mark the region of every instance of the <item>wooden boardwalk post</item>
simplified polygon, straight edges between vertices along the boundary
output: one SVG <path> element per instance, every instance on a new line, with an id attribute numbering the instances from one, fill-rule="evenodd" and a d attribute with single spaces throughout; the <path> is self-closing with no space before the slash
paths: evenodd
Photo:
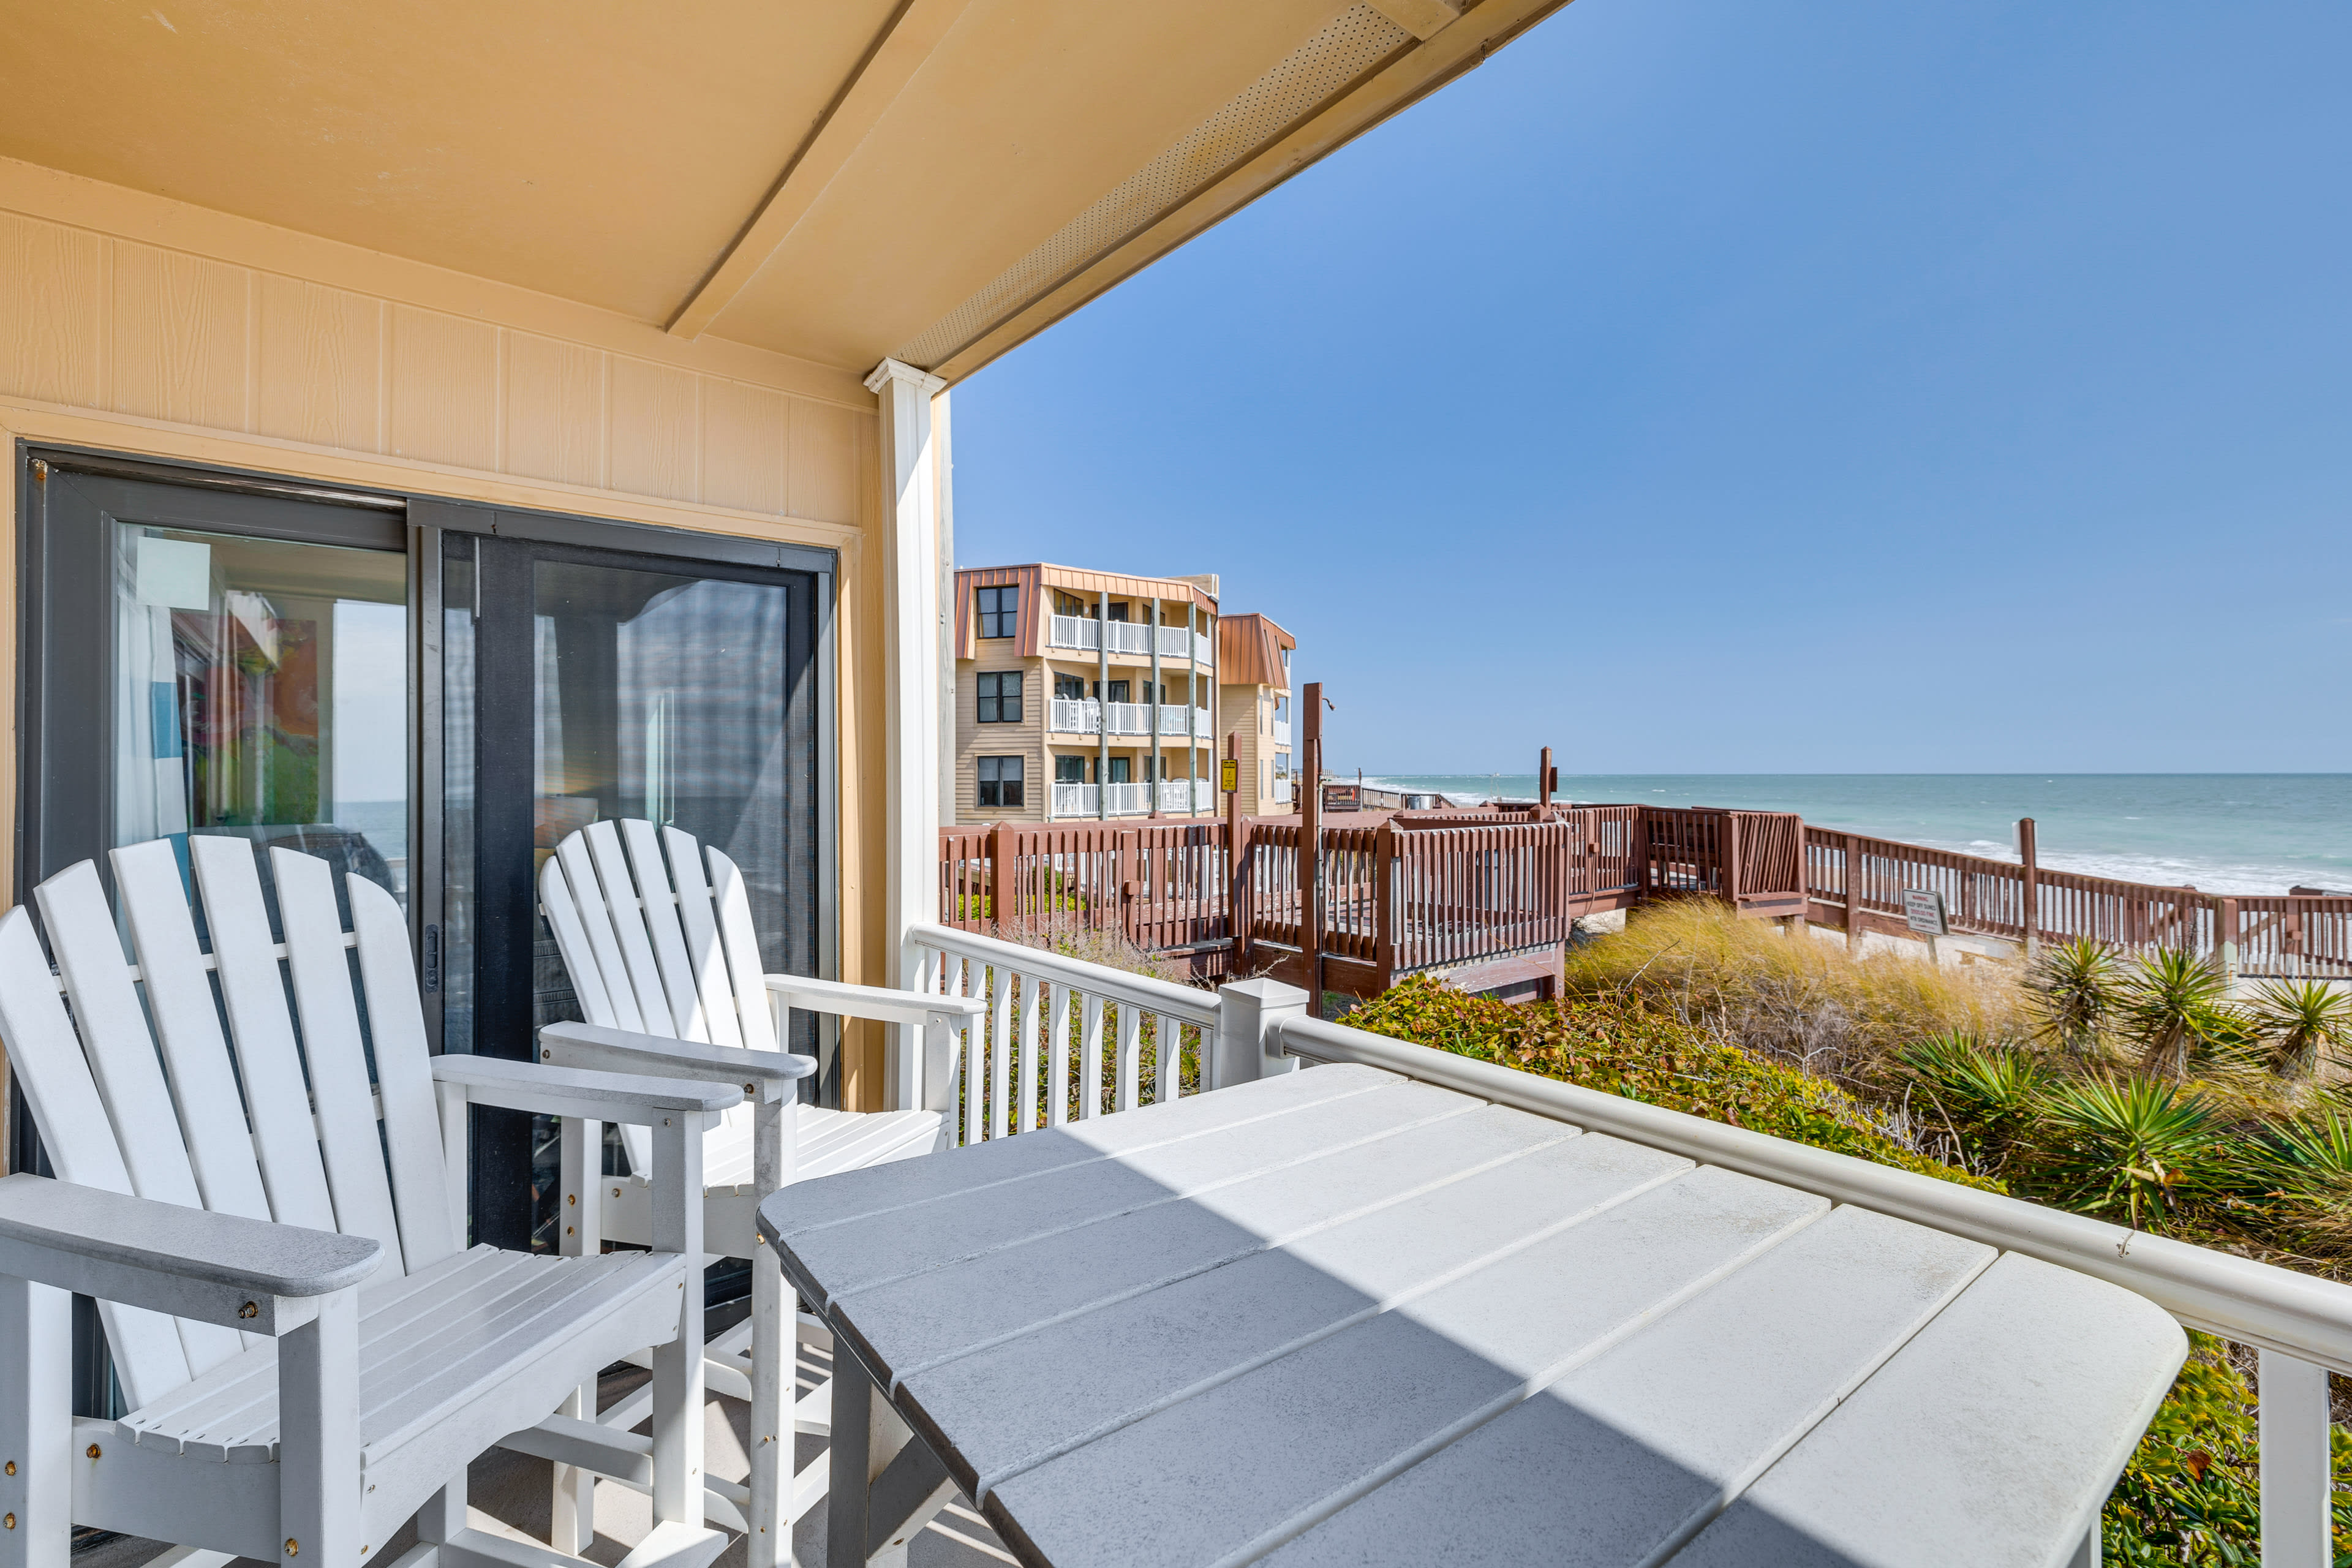
<path id="1" fill-rule="evenodd" d="M 2030 960 L 2039 953 L 2038 858 L 2035 819 L 2025 816 L 2018 820 L 2017 828 L 2021 865 L 2022 928 L 2025 954 Z"/>
<path id="2" fill-rule="evenodd" d="M 1225 835 L 1228 858 L 1228 895 L 1227 916 L 1232 952 L 1231 971 L 1241 973 L 1249 951 L 1251 918 L 1247 897 L 1248 842 L 1247 827 L 1239 812 L 1237 735 L 1226 736 L 1224 760 L 1234 769 L 1234 788 L 1224 794 Z M 1221 768 L 1219 784 L 1222 789 L 1224 783 Z"/>
<path id="3" fill-rule="evenodd" d="M 1017 894 L 1008 856 L 1005 824 L 1000 821 L 992 826 L 988 839 L 990 868 L 988 879 L 989 898 L 988 914 L 984 921 L 978 920 L 978 911 L 967 906 L 958 912 L 971 921 L 969 929 L 986 930 L 992 926 L 1002 930 L 1008 920 L 1017 915 Z"/>
<path id="4" fill-rule="evenodd" d="M 1303 784 L 1297 872 L 1300 913 L 1300 939 L 1306 956 L 1310 994 L 1309 1016 L 1321 1018 L 1324 984 L 1321 887 L 1319 875 L 1321 817 L 1321 682 L 1305 685 L 1302 745 Z"/>
<path id="5" fill-rule="evenodd" d="M 1860 953 L 1863 933 L 1861 929 L 1863 863 L 1857 837 L 1850 832 L 1843 836 L 1844 869 L 1843 873 L 1846 939 L 1849 953 Z"/>
<path id="6" fill-rule="evenodd" d="M 1740 813 L 1727 810 L 1721 815 L 1722 829 L 1718 843 L 1720 860 L 1720 886 L 1722 898 L 1738 912 L 1741 887 L 1741 843 L 1739 830 Z"/>
<path id="7" fill-rule="evenodd" d="M 1382 822 L 1375 837 L 1374 878 L 1374 904 L 1376 940 L 1375 960 L 1379 969 L 1378 986 L 1383 992 L 1393 984 L 1398 963 L 1400 911 L 1395 895 L 1398 831 L 1392 818 Z"/>

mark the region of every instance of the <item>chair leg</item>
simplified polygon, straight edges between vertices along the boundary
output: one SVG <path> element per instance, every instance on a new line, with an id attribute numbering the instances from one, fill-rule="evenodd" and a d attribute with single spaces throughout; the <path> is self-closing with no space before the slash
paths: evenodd
<path id="1" fill-rule="evenodd" d="M 357 1343 L 357 1292 L 354 1287 L 319 1299 L 316 1318 L 278 1338 L 281 1561 L 290 1568 L 306 1553 L 313 1563 L 349 1564 L 361 1562 L 366 1545 L 359 1537 L 361 1487 Z"/>
<path id="2" fill-rule="evenodd" d="M 552 1467 L 553 1474 L 550 1543 L 557 1552 L 574 1556 L 583 1555 L 594 1539 L 593 1509 L 595 1473 L 583 1468 L 558 1463 Z M 560 1415 L 589 1421 L 595 1420 L 595 1387 L 590 1384 L 570 1394 L 559 1408 Z"/>
<path id="3" fill-rule="evenodd" d="M 72 1479 L 70 1371 L 72 1362 L 70 1298 L 67 1292 L 17 1277 L 0 1277 L 0 1442 L 12 1472 L 0 1479 L 0 1509 L 7 1515 L 0 1531 L 0 1564 L 7 1568 L 67 1568 L 70 1555 Z"/>
<path id="4" fill-rule="evenodd" d="M 593 1119 L 562 1118 L 560 1122 L 560 1254 L 572 1257 L 593 1257 L 602 1251 L 601 1219 L 604 1122 Z M 573 1555 L 583 1555 L 593 1540 L 594 1473 L 577 1467 L 559 1463 L 553 1466 L 550 1542 L 557 1551 Z M 558 1413 L 591 1422 L 597 1418 L 596 1386 L 592 1383 L 568 1395 Z"/>
<path id="5" fill-rule="evenodd" d="M 654 1145 L 653 1245 L 657 1250 L 683 1254 L 686 1265 L 680 1289 L 678 1331 L 671 1340 L 654 1348 L 652 1362 L 653 1520 L 656 1525 L 678 1524 L 698 1529 L 704 1522 L 705 1423 L 703 1232 L 702 1117 L 672 1114 L 652 1129 Z"/>
<path id="6" fill-rule="evenodd" d="M 784 1313 L 790 1309 L 777 1255 L 762 1237 L 755 1237 L 751 1270 L 751 1386 L 747 1568 L 772 1568 L 794 1563 L 792 1537 L 797 1516 L 793 1479 L 795 1430 L 793 1420 L 798 1342 L 784 1333 Z M 754 1101 L 753 1111 L 754 1188 L 763 1198 L 793 1179 L 795 1106 L 786 1101 Z"/>

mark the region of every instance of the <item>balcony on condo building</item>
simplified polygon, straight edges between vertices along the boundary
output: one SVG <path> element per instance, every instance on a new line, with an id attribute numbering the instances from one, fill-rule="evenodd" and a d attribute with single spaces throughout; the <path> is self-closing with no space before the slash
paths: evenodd
<path id="1" fill-rule="evenodd" d="M 1092 699 L 1052 699 L 1049 714 L 1049 728 L 1054 733 L 1087 735 L 1103 734 L 1107 706 L 1109 735 L 1150 737 L 1153 732 L 1153 710 L 1157 710 L 1157 733 L 1162 737 L 1199 736 L 1205 739 L 1213 735 L 1211 710 L 1204 707 L 1188 710 L 1183 704 L 1151 704 L 1112 701 L 1108 705 Z"/>

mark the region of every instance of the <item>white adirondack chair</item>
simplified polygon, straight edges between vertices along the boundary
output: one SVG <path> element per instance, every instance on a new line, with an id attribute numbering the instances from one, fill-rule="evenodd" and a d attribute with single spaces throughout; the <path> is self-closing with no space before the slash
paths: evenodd
<path id="1" fill-rule="evenodd" d="M 354 931 L 344 931 L 329 865 L 308 855 L 269 852 L 283 942 L 275 940 L 250 845 L 201 835 L 189 842 L 212 950 L 203 951 L 171 844 L 146 843 L 110 856 L 137 964 L 128 963 L 93 862 L 78 863 L 36 889 L 48 956 L 26 908 L 0 917 L 0 1033 L 58 1179 L 17 1173 L 0 1183 L 0 1568 L 66 1568 L 73 1522 L 177 1543 L 176 1568 L 209 1568 L 231 1556 L 362 1568 L 412 1513 L 421 1539 L 400 1568 L 590 1568 L 584 1560 L 466 1529 L 466 1464 L 519 1427 L 531 1426 L 626 1352 L 655 1343 L 652 1439 L 604 1440 L 578 1456 L 649 1486 L 656 1528 L 628 1557 L 636 1567 L 704 1568 L 728 1539 L 704 1523 L 701 1205 L 656 1199 L 651 1251 L 551 1258 L 464 1245 L 467 1105 L 489 1105 L 646 1126 L 667 1190 L 699 1187 L 704 1130 L 753 1082 L 779 1111 L 790 1079 L 671 1081 L 471 1057 L 429 1057 L 403 914 L 387 893 L 356 876 L 347 879 Z M 130 1414 L 108 1421 L 70 1415 L 68 1291 L 95 1296 Z"/>
<path id="2" fill-rule="evenodd" d="M 787 1008 L 885 1022 L 920 1031 L 923 1081 L 901 1083 L 899 1110 L 859 1114 L 795 1102 L 765 1141 L 748 1114 L 732 1110 L 705 1135 L 703 1237 L 711 1254 L 749 1259 L 753 1284 L 751 1318 L 709 1343 L 709 1387 L 751 1401 L 751 1474 L 745 1489 L 712 1483 L 714 1516 L 727 1520 L 730 1503 L 742 1506 L 751 1568 L 772 1568 L 789 1555 L 792 1523 L 821 1492 L 827 1471 L 818 1460 L 798 1479 L 790 1475 L 794 1432 L 829 1432 L 830 1384 L 787 1406 L 794 1335 L 824 1346 L 831 1337 L 811 1318 L 785 1332 L 790 1303 L 773 1249 L 758 1244 L 758 1202 L 790 1182 L 926 1153 L 946 1146 L 958 1032 L 984 1015 L 984 1002 L 763 973 L 741 874 L 729 857 L 678 830 L 630 819 L 596 822 L 564 837 L 541 870 L 540 897 L 587 1023 L 551 1025 L 541 1032 L 541 1059 L 552 1063 L 737 1082 L 746 1063 L 769 1063 L 803 1076 L 817 1064 L 783 1049 Z M 649 1165 L 641 1131 L 623 1128 L 632 1174 L 604 1181 L 604 1237 L 640 1241 L 666 1176 Z M 578 1470 L 557 1476 L 556 1514 L 585 1517 L 593 1479 Z M 565 1171 L 565 1199 L 595 1173 Z M 604 1419 L 634 1422 L 643 1410 L 625 1403 Z M 531 1434 L 512 1446 L 561 1458 Z M 564 1244 L 593 1252 L 596 1239 L 586 1232 Z"/>

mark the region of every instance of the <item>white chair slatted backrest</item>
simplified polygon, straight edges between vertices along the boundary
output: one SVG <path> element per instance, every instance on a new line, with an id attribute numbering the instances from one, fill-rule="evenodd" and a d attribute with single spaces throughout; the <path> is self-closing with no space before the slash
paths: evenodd
<path id="1" fill-rule="evenodd" d="M 673 1010 L 655 959 L 625 853 L 611 821 L 601 821 L 581 830 L 586 838 L 590 858 L 602 888 L 604 906 L 615 934 L 623 965 L 621 975 L 605 977 L 608 992 L 625 986 L 631 990 L 644 1031 L 675 1037 Z"/>
<path id="2" fill-rule="evenodd" d="M 735 863 L 714 846 L 706 850 L 710 875 L 710 886 L 721 939 L 730 969 L 735 977 L 734 997 L 744 1042 L 754 1048 L 773 1049 L 780 1047 L 782 1033 L 772 1013 L 755 929 L 751 917 L 744 879 Z"/>
<path id="3" fill-rule="evenodd" d="M 674 1037 L 708 1044 L 710 1037 L 678 915 L 677 902 L 652 824 L 642 819 L 625 819 L 619 824 L 621 837 L 638 891 L 637 908 L 649 938 L 665 994 Z"/>
<path id="4" fill-rule="evenodd" d="M 541 874 L 543 894 L 550 878 L 560 875 L 567 888 L 562 902 L 574 911 L 587 947 L 581 962 L 574 962 L 574 949 L 562 942 L 561 925 L 555 929 L 583 1012 L 591 1008 L 590 988 L 593 988 L 606 1013 L 603 1017 L 591 1012 L 586 1021 L 604 1026 L 644 1032 L 647 1028 L 638 1008 L 635 987 L 623 962 L 612 917 L 583 831 L 565 836 Z"/>
<path id="5" fill-rule="evenodd" d="M 712 1043 L 738 1047 L 745 1045 L 727 963 L 719 938 L 711 892 L 696 841 L 688 835 L 669 826 L 661 833 L 672 868 L 687 953 L 700 1002 L 700 1014 Z"/>
<path id="6" fill-rule="evenodd" d="M 446 1177 L 419 998 L 404 917 L 389 893 L 356 875 L 347 879 L 356 936 L 344 937 L 327 863 L 282 849 L 271 852 L 285 945 L 272 942 L 252 847 L 243 839 L 196 835 L 188 843 L 215 948 L 217 1006 L 172 846 L 163 840 L 110 852 L 140 968 L 128 964 L 92 863 L 79 863 L 35 889 L 59 972 L 54 978 L 26 909 L 0 916 L 0 1029 L 57 1174 L 65 1181 L 176 1203 L 373 1237 L 385 1244 L 385 1268 L 415 1270 L 458 1249 L 460 1223 Z M 100 1302 L 118 1374 L 134 1409 L 225 1359 L 241 1342 L 234 1331 Z M 378 1074 L 372 1087 L 348 952 L 355 944 Z M 302 1027 L 299 1055 L 287 1000 L 289 980 Z M 217 1017 L 226 1011 L 235 1065 Z"/>
<path id="7" fill-rule="evenodd" d="M 390 1270 L 402 1272 L 399 1234 L 373 1103 L 373 1092 L 331 868 L 322 859 L 276 847 L 270 860 L 311 1093 L 339 1232 L 369 1237 L 382 1244 Z"/>
<path id="8" fill-rule="evenodd" d="M 774 1050 L 780 1045 L 742 876 L 732 860 L 673 826 L 656 831 L 641 818 L 595 822 L 565 837 L 541 872 L 541 901 L 586 1023 L 675 1038 Z M 620 1131 L 634 1170 L 648 1169 L 651 1147 L 646 1128 L 624 1127 Z M 722 1141 L 750 1111 L 740 1107 L 724 1114 L 709 1136 Z"/>
<path id="9" fill-rule="evenodd" d="M 221 994 L 273 1219 L 331 1231 L 337 1227 L 279 966 L 250 843 L 224 837 L 192 835 L 188 841 L 195 880 L 202 895 Z"/>

